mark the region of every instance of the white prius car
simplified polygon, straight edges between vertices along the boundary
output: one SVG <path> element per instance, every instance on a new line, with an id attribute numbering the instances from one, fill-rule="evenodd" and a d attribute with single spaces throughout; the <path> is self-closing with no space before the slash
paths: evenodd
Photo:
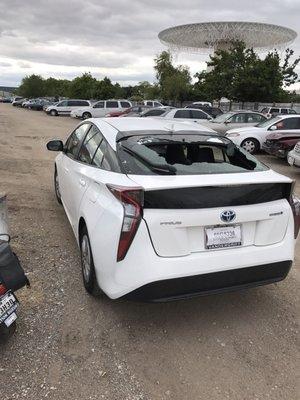
<path id="1" fill-rule="evenodd" d="M 48 150 L 60 152 L 55 160 L 54 176 L 56 197 L 63 205 L 80 247 L 83 281 L 88 293 L 94 293 L 100 290 L 113 299 L 121 297 L 156 301 L 169 300 L 210 293 L 243 288 L 280 281 L 288 275 L 294 256 L 294 241 L 299 231 L 299 201 L 293 195 L 293 180 L 271 170 L 242 149 L 235 146 L 229 139 L 210 132 L 199 131 L 199 126 L 179 122 L 175 123 L 153 118 L 108 118 L 84 120 L 70 135 L 65 144 L 59 140 L 50 141 L 47 145 Z"/>

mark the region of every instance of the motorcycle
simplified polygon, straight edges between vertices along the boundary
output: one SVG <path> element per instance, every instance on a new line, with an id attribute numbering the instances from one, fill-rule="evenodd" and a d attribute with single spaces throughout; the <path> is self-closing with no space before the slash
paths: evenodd
<path id="1" fill-rule="evenodd" d="M 15 330 L 17 317 L 17 313 L 16 312 L 19 306 L 19 302 L 14 292 L 26 285 L 29 286 L 29 282 L 27 278 L 16 254 L 12 250 L 10 246 L 10 237 L 8 233 L 7 215 L 6 196 L 0 195 L 0 339 L 7 340 Z"/>

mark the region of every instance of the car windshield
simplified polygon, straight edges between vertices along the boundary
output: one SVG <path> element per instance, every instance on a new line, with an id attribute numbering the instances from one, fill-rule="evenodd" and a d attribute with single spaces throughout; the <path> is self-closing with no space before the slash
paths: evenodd
<path id="1" fill-rule="evenodd" d="M 212 122 L 219 123 L 223 123 L 235 113 L 229 112 L 227 113 L 221 114 L 217 116 L 213 121 L 212 119 Z"/>
<path id="2" fill-rule="evenodd" d="M 248 153 L 234 145 L 228 138 L 205 134 L 197 134 L 189 132 L 182 132 L 174 134 L 161 134 L 155 132 L 141 134 L 135 133 L 132 137 L 128 131 L 128 137 L 125 136 L 118 140 L 117 147 L 117 154 L 124 171 L 126 174 L 147 175 L 154 175 L 158 174 L 171 175 L 191 175 L 210 174 L 233 173 L 255 171 L 263 171 L 268 168 Z"/>
<path id="3" fill-rule="evenodd" d="M 274 117 L 270 119 L 265 120 L 261 122 L 256 125 L 258 127 L 263 127 L 261 128 L 268 127 L 270 125 L 271 125 L 276 122 L 281 120 L 282 118 L 282 116 L 278 116 Z"/>

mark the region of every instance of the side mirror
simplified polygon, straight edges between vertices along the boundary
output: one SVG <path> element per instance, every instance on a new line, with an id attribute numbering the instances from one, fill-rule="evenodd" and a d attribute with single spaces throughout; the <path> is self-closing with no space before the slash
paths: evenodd
<path id="1" fill-rule="evenodd" d="M 55 151 L 59 152 L 64 150 L 64 145 L 62 141 L 60 140 L 52 140 L 47 143 L 47 149 L 50 151 Z"/>
<path id="2" fill-rule="evenodd" d="M 229 120 L 225 120 L 224 123 L 225 124 L 229 124 L 231 122 Z"/>
<path id="3" fill-rule="evenodd" d="M 277 130 L 277 126 L 276 125 L 272 125 L 269 129 L 270 131 L 274 131 Z"/>

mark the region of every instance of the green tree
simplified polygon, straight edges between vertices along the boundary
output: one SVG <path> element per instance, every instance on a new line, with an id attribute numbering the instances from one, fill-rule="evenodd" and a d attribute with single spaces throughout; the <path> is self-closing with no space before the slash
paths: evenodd
<path id="1" fill-rule="evenodd" d="M 20 87 L 18 89 L 18 94 L 24 97 L 28 98 L 32 98 L 41 97 L 45 95 L 45 82 L 43 78 L 39 75 L 32 74 L 32 75 L 24 77 L 22 80 Z"/>
<path id="2" fill-rule="evenodd" d="M 201 72 L 196 74 L 197 81 L 194 86 L 194 94 L 200 98 L 213 100 L 223 97 L 239 101 L 280 101 L 284 93 L 283 88 L 297 82 L 298 76 L 295 70 L 300 60 L 299 58 L 292 62 L 291 59 L 294 53 L 288 48 L 282 66 L 279 55 L 276 51 L 268 53 L 264 59 L 260 59 L 253 49 L 247 49 L 243 43 L 237 43 L 228 51 L 217 51 L 215 55 L 210 56 L 210 60 L 207 64 L 210 70 Z"/>
<path id="3" fill-rule="evenodd" d="M 115 97 L 116 89 L 116 88 L 108 77 L 104 77 L 104 79 L 96 82 L 94 89 L 93 97 L 99 99 L 107 99 Z M 119 87 L 118 90 L 120 90 Z"/>
<path id="4" fill-rule="evenodd" d="M 97 84 L 97 80 L 89 73 L 85 73 L 81 75 L 83 76 L 77 77 L 71 81 L 68 92 L 68 97 L 72 98 L 89 99 L 94 98 L 95 86 Z"/>
<path id="5" fill-rule="evenodd" d="M 158 86 L 156 87 L 160 89 L 162 99 L 167 100 L 172 100 L 173 102 L 180 101 L 181 103 L 189 98 L 192 89 L 191 84 L 191 77 L 188 67 L 180 65 L 176 68 L 173 64 L 173 60 L 170 52 L 164 51 L 155 58 L 155 64 L 154 68 L 156 72 L 156 77 L 158 81 Z"/>

